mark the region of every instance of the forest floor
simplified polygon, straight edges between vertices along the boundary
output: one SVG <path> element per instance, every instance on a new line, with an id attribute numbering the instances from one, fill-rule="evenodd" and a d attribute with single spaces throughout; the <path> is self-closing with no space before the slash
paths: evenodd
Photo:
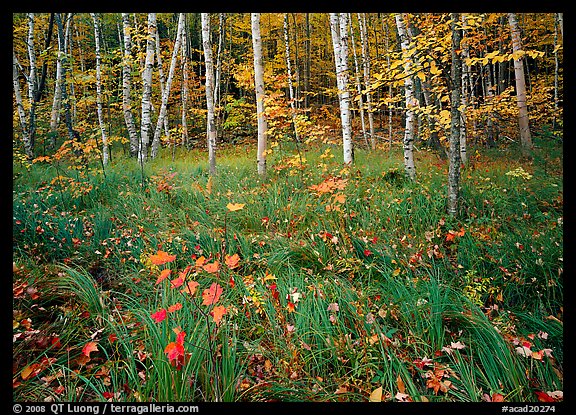
<path id="1" fill-rule="evenodd" d="M 563 399 L 563 160 L 562 145 L 536 137 L 533 160 L 521 160 L 515 148 L 470 149 L 470 163 L 462 170 L 460 211 L 456 219 L 446 215 L 447 163 L 428 150 L 416 151 L 417 183 L 404 180 L 401 149 L 356 152 L 355 164 L 344 167 L 339 147 L 320 146 L 299 155 L 286 145 L 269 155 L 267 178 L 258 178 L 253 146 L 225 147 L 218 152 L 218 175 L 210 180 L 204 151 L 178 151 L 173 162 L 169 151 L 145 165 L 144 177 L 136 161 L 117 157 L 103 174 L 101 168 L 68 170 L 63 162 L 23 165 L 14 161 L 13 200 L 13 399 L 17 401 L 130 401 L 134 402 L 211 401 L 298 401 L 557 402 Z"/>

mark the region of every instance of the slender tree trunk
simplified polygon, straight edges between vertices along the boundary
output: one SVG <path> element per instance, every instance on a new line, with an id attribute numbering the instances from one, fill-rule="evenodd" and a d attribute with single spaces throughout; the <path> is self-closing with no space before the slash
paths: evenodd
<path id="1" fill-rule="evenodd" d="M 181 116 L 182 132 L 182 146 L 186 146 L 189 140 L 188 133 L 187 119 L 188 101 L 188 96 L 189 92 L 188 85 L 189 81 L 188 56 L 188 40 L 187 27 L 186 25 L 183 34 L 183 46 L 181 49 L 182 53 L 181 57 L 182 69 L 182 88 L 181 86 L 182 94 Z"/>
<path id="2" fill-rule="evenodd" d="M 355 83 L 359 100 L 359 109 L 361 121 L 361 125 L 362 133 L 366 146 L 366 147 L 370 147 L 367 139 L 366 123 L 365 120 L 364 103 L 362 91 L 362 86 L 360 81 L 360 77 L 359 68 L 356 50 L 355 43 L 354 33 L 353 31 L 351 14 L 348 12 L 348 19 L 350 23 L 350 27 L 349 28 L 351 44 L 353 53 L 355 72 Z"/>
<path id="3" fill-rule="evenodd" d="M 353 163 L 354 159 L 351 122 L 349 105 L 350 99 L 350 94 L 348 88 L 348 65 L 347 61 L 348 55 L 348 38 L 347 33 L 348 19 L 346 13 L 330 13 L 330 23 L 332 40 L 334 52 L 339 101 L 343 140 L 343 159 L 345 164 L 349 164 Z"/>
<path id="4" fill-rule="evenodd" d="M 403 53 L 405 78 L 404 80 L 405 94 L 406 110 L 405 131 L 403 143 L 404 151 L 404 165 L 407 176 L 412 180 L 416 180 L 416 174 L 413 153 L 414 129 L 414 112 L 412 108 L 417 105 L 417 101 L 414 96 L 414 89 L 412 75 L 412 63 L 409 54 L 409 39 L 404 20 L 406 14 L 396 14 L 395 17 Z"/>
<path id="5" fill-rule="evenodd" d="M 385 52 L 386 60 L 386 66 L 387 70 L 390 70 L 390 64 L 391 66 L 390 57 L 389 32 L 388 23 L 384 24 L 384 20 L 382 18 L 382 25 L 385 26 L 385 44 L 386 54 Z M 389 154 L 392 146 L 392 130 L 393 132 L 392 119 L 393 112 L 392 107 L 392 103 L 388 103 L 387 108 L 388 106 L 388 132 L 389 150 Z M 392 99 L 392 85 L 390 82 L 388 89 L 388 95 L 389 99 Z M 382 119 L 382 117 L 379 118 Z"/>
<path id="6" fill-rule="evenodd" d="M 149 139 L 149 133 L 151 125 L 151 100 L 152 78 L 152 73 L 154 61 L 154 48 L 156 28 L 156 13 L 148 13 L 148 35 L 146 45 L 146 57 L 144 69 L 142 76 L 142 80 L 143 88 L 141 104 L 141 119 L 139 149 L 138 155 L 139 161 L 142 165 L 146 160 L 148 151 Z"/>
<path id="7" fill-rule="evenodd" d="M 35 46 L 34 48 L 35 38 L 34 32 L 35 24 L 35 17 L 34 13 L 28 13 L 28 31 L 27 46 L 29 61 L 29 73 L 27 78 L 29 107 L 28 120 L 28 127 L 30 144 L 34 149 L 36 130 L 36 103 L 35 98 L 38 87 L 37 86 L 38 81 L 37 78 L 36 59 Z"/>
<path id="8" fill-rule="evenodd" d="M 45 83 L 47 74 L 48 64 L 47 59 L 43 59 L 42 70 L 39 83 L 37 88 L 36 93 L 34 100 L 37 104 L 39 102 L 43 93 L 46 84 Z M 48 25 L 47 34 L 45 40 L 44 48 L 44 52 L 47 52 L 50 46 L 51 41 L 52 37 L 54 22 L 54 13 L 50 13 L 49 21 Z"/>
<path id="9" fill-rule="evenodd" d="M 27 119 L 20 88 L 19 78 L 18 74 L 19 74 L 18 64 L 16 56 L 13 49 L 13 87 L 16 100 L 16 104 L 22 131 L 22 137 L 24 145 L 24 150 L 26 155 L 29 160 L 33 159 L 34 156 L 33 151 L 33 147 L 31 142 L 30 137 Z"/>
<path id="10" fill-rule="evenodd" d="M 304 42 L 305 44 L 305 57 L 304 80 L 304 108 L 309 108 L 309 98 L 308 94 L 310 87 L 311 60 L 311 42 L 310 35 L 311 37 L 310 14 L 305 12 L 306 37 Z"/>
<path id="11" fill-rule="evenodd" d="M 357 17 L 359 22 L 360 33 L 362 48 L 362 57 L 364 81 L 365 86 L 367 90 L 366 97 L 369 127 L 372 149 L 376 150 L 376 140 L 374 128 L 374 123 L 372 105 L 372 100 L 370 72 L 370 59 L 367 34 L 365 13 L 358 13 Z"/>
<path id="12" fill-rule="evenodd" d="M 102 90 L 101 67 L 100 42 L 100 27 L 98 19 L 95 13 L 90 13 L 94 23 L 95 44 L 96 62 L 96 71 L 97 113 L 102 139 L 102 163 L 105 167 L 109 161 L 109 156 L 108 139 L 106 133 L 105 124 L 103 119 L 102 100 Z"/>
<path id="13" fill-rule="evenodd" d="M 51 115 L 50 128 L 52 135 L 50 146 L 55 148 L 56 144 L 56 140 L 57 130 L 60 119 L 60 115 L 62 100 L 61 86 L 62 82 L 62 54 L 58 53 L 56 65 L 56 75 L 54 93 Z M 67 50 L 67 46 L 71 23 L 72 13 L 69 13 L 67 19 L 64 34 L 64 38 L 63 42 L 64 46 L 64 50 Z M 60 34 L 57 33 L 58 44 L 60 44 Z"/>
<path id="14" fill-rule="evenodd" d="M 184 23 L 185 17 L 184 13 L 180 13 L 178 22 L 176 38 L 172 55 L 168 76 L 162 94 L 162 99 L 152 144 L 151 158 L 156 158 L 160 144 L 160 138 L 161 128 L 163 123 L 169 139 L 169 130 L 167 126 L 167 115 L 166 117 L 168 100 L 175 71 L 178 54 L 182 39 L 182 33 L 184 29 Z"/>
<path id="15" fill-rule="evenodd" d="M 156 57 L 157 61 L 160 84 L 160 90 L 162 95 L 165 88 L 166 83 L 166 79 L 163 68 L 162 56 L 161 51 L 161 47 L 158 30 L 156 30 L 155 39 Z M 162 118 L 165 134 L 169 138 L 170 135 L 169 130 L 168 118 L 166 117 Z M 154 147 L 156 144 L 156 152 L 157 150 L 156 135 L 152 143 L 152 158 L 155 158 Z"/>
<path id="16" fill-rule="evenodd" d="M 529 156 L 533 146 L 530 132 L 528 111 L 527 107 L 526 86 L 524 74 L 523 57 L 520 57 L 514 60 L 515 77 L 516 87 L 517 103 L 519 110 L 519 117 L 520 137 L 523 155 L 525 156 Z M 512 36 L 513 50 L 515 52 L 522 50 L 522 45 L 519 25 L 515 13 L 509 13 L 508 18 Z"/>
<path id="17" fill-rule="evenodd" d="M 258 173 L 262 176 L 266 174 L 266 158 L 267 136 L 267 123 L 265 115 L 265 105 L 264 100 L 265 96 L 264 81 L 264 72 L 262 54 L 262 45 L 260 31 L 260 13 L 251 13 L 251 26 L 254 57 L 255 89 L 257 110 L 258 130 L 257 161 Z"/>
<path id="18" fill-rule="evenodd" d="M 563 39 L 563 13 L 557 13 L 558 23 L 559 23 L 560 31 L 560 32 Z"/>
<path id="19" fill-rule="evenodd" d="M 557 129 L 556 128 L 556 117 L 558 113 L 559 109 L 559 96 L 558 92 L 559 88 L 559 66 L 558 49 L 559 45 L 558 40 L 558 35 L 559 17 L 560 13 L 555 15 L 554 24 L 554 59 L 555 63 L 554 76 L 554 107 L 553 126 L 553 130 Z"/>
<path id="20" fill-rule="evenodd" d="M 66 45 L 64 39 L 64 30 L 60 13 L 55 13 L 55 20 L 58 28 L 59 50 L 59 58 L 61 62 L 61 97 L 64 108 L 64 117 L 68 132 L 69 140 L 76 140 L 78 137 L 78 133 L 74 130 L 73 125 L 71 112 L 71 108 L 68 96 L 67 87 L 67 82 L 68 60 L 66 56 Z"/>
<path id="21" fill-rule="evenodd" d="M 220 107 L 221 75 L 222 65 L 223 43 L 224 42 L 225 14 L 223 13 L 219 13 L 219 28 L 218 43 L 215 72 L 214 93 L 215 118 L 218 120 L 218 108 Z"/>
<path id="22" fill-rule="evenodd" d="M 461 30 L 456 28 L 459 21 L 459 13 L 451 13 L 451 30 L 452 34 L 451 53 L 452 62 L 451 67 L 451 78 L 449 83 L 451 92 L 450 98 L 451 108 L 451 125 L 449 151 L 448 195 L 447 206 L 447 211 L 449 215 L 456 216 L 458 212 L 459 183 L 460 175 L 460 152 L 459 148 L 460 142 L 460 131 L 461 115 L 458 108 L 461 102 L 460 95 L 462 79 L 461 68 L 461 61 L 458 52 L 460 48 L 461 36 Z"/>
<path id="23" fill-rule="evenodd" d="M 133 62 L 132 49 L 131 30 L 128 13 L 122 13 L 124 48 L 124 57 L 122 67 L 122 101 L 123 113 L 129 137 L 129 149 L 131 157 L 136 157 L 138 153 L 139 138 L 132 112 L 131 96 L 132 74 L 131 76 Z"/>
<path id="24" fill-rule="evenodd" d="M 212 176 L 216 174 L 216 145 L 217 133 L 215 120 L 214 101 L 214 87 L 215 83 L 214 74 L 214 65 L 212 53 L 212 48 L 210 34 L 210 15 L 207 13 L 201 13 L 202 37 L 205 62 L 206 67 L 205 84 L 205 90 L 207 106 L 207 141 L 209 157 L 209 172 Z"/>
<path id="25" fill-rule="evenodd" d="M 460 144 L 460 154 L 461 164 L 467 165 L 467 115 L 466 114 L 469 101 L 468 100 L 467 87 L 470 77 L 470 69 L 467 64 L 462 64 L 462 59 L 459 59 L 462 73 L 461 80 L 461 103 L 462 109 L 461 113 L 460 132 L 459 136 Z M 465 40 L 462 44 L 462 55 L 464 59 L 469 58 L 469 49 L 468 42 Z M 461 22 L 464 26 L 466 23 L 466 18 L 463 13 L 461 16 Z M 462 31 L 462 36 L 465 36 L 465 31 Z"/>
<path id="26" fill-rule="evenodd" d="M 286 12 L 284 15 L 284 35 L 285 49 L 287 72 L 288 76 L 289 96 L 289 101 L 291 109 L 291 114 L 294 130 L 297 146 L 300 141 L 296 119 L 296 111 L 294 101 L 294 91 L 293 87 L 291 66 L 290 53 L 289 41 L 288 20 L 288 15 Z"/>

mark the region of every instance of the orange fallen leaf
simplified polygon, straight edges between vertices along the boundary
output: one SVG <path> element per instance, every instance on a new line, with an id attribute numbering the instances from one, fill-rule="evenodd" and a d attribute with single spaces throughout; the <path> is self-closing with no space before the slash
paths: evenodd
<path id="1" fill-rule="evenodd" d="M 158 250 L 157 253 L 150 256 L 150 261 L 155 265 L 161 265 L 165 264 L 169 262 L 173 262 L 176 258 L 176 255 L 171 255 L 164 251 Z"/>
<path id="2" fill-rule="evenodd" d="M 202 294 L 203 300 L 203 305 L 212 305 L 216 303 L 221 295 L 223 290 L 221 286 L 220 285 L 216 283 L 212 283 L 209 289 L 205 289 Z"/>
<path id="3" fill-rule="evenodd" d="M 210 314 L 213 316 L 214 321 L 218 326 L 224 314 L 226 314 L 227 310 L 224 306 L 218 305 L 217 307 L 216 305 Z"/>
<path id="4" fill-rule="evenodd" d="M 203 268 L 206 272 L 211 273 L 215 273 L 219 270 L 220 266 L 219 262 L 217 261 L 215 261 L 215 262 L 204 265 Z"/>
<path id="5" fill-rule="evenodd" d="M 156 285 L 163 281 L 165 279 L 171 274 L 171 270 L 169 269 L 164 269 L 161 273 L 157 280 L 155 284 Z"/>
<path id="6" fill-rule="evenodd" d="M 195 281 L 189 281 L 186 285 L 181 291 L 182 293 L 186 293 L 192 295 L 194 294 L 196 290 L 199 285 L 199 283 Z"/>
<path id="7" fill-rule="evenodd" d="M 181 303 L 178 302 L 168 307 L 167 311 L 170 313 L 180 310 L 183 307 Z"/>
<path id="8" fill-rule="evenodd" d="M 237 267 L 238 267 L 240 258 L 238 254 L 233 254 L 232 256 L 226 255 L 225 258 L 225 262 L 228 267 L 228 268 L 233 269 Z"/>

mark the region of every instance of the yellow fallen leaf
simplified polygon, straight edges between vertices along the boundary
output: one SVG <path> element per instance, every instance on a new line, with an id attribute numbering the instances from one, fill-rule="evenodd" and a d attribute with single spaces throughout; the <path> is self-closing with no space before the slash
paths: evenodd
<path id="1" fill-rule="evenodd" d="M 240 210 L 244 208 L 245 204 L 235 203 L 229 203 L 226 207 L 231 212 Z"/>
<path id="2" fill-rule="evenodd" d="M 382 387 L 380 387 L 376 389 L 370 394 L 369 401 L 370 402 L 381 402 L 382 400 L 382 394 L 383 390 Z"/>

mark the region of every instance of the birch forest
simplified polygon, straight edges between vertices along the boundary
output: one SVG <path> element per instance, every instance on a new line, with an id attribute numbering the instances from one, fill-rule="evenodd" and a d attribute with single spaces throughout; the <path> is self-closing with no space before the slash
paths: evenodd
<path id="1" fill-rule="evenodd" d="M 524 403 L 544 413 L 563 409 L 563 13 L 73 13 L 13 13 L 13 185 L 13 411 L 64 413 L 62 402 L 80 403 L 67 411 L 98 413 L 111 403 L 129 402 L 143 412 L 153 403 L 165 411 L 203 411 L 203 402 L 273 402 L 272 410 L 293 411 L 282 402 L 419 402 L 481 406 L 498 401 L 497 412 L 519 409 L 506 403 Z M 389 410 L 367 403 L 367 411 Z M 414 410 L 430 411 L 425 403 Z"/>

